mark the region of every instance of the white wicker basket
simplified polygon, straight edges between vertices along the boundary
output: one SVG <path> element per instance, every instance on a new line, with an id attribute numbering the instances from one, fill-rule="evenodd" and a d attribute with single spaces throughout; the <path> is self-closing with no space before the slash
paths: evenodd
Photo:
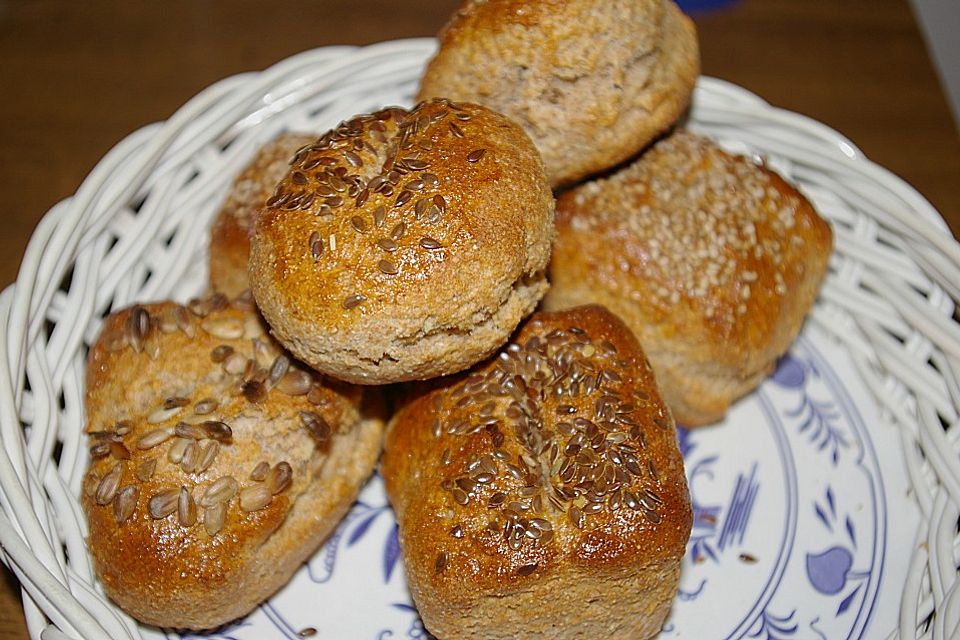
<path id="1" fill-rule="evenodd" d="M 107 311 L 137 301 L 189 298 L 205 288 L 206 229 L 232 178 L 259 145 L 282 130 L 320 130 L 334 125 L 342 118 L 391 103 L 410 102 L 423 64 L 435 46 L 434 40 L 408 40 L 360 48 L 325 48 L 297 55 L 265 71 L 225 79 L 198 95 L 165 122 L 144 127 L 116 146 L 92 172 L 75 196 L 55 206 L 40 223 L 29 245 L 16 283 L 0 295 L 0 312 L 6 337 L 0 352 L 0 429 L 4 444 L 0 459 L 0 537 L 5 561 L 22 581 L 27 622 L 33 638 L 141 638 L 137 625 L 105 600 L 95 583 L 84 544 L 85 524 L 76 499 L 88 452 L 82 434 L 85 353 Z M 771 107 L 745 90 L 705 77 L 698 85 L 690 126 L 764 157 L 805 190 L 835 227 L 836 247 L 830 274 L 811 319 L 845 347 L 887 420 L 899 426 L 906 463 L 923 518 L 902 598 L 899 629 L 891 637 L 949 638 L 960 632 L 960 592 L 957 588 L 958 524 L 960 513 L 960 429 L 955 429 L 960 405 L 960 330 L 954 318 L 954 301 L 960 298 L 960 251 L 940 217 L 918 193 L 890 173 L 866 160 L 853 144 L 818 122 Z"/>

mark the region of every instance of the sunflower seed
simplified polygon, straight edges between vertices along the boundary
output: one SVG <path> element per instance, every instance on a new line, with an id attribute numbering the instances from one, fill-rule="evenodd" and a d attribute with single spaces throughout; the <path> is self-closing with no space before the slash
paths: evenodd
<path id="1" fill-rule="evenodd" d="M 90 446 L 90 454 L 92 459 L 99 459 L 105 457 L 110 454 L 111 447 L 109 442 L 97 442 Z"/>
<path id="2" fill-rule="evenodd" d="M 269 374 L 267 380 L 268 387 L 274 387 L 290 368 L 290 360 L 286 355 L 280 354 L 274 361 L 270 368 Z"/>
<path id="3" fill-rule="evenodd" d="M 127 485 L 118 492 L 113 503 L 113 510 L 116 524 L 121 524 L 131 517 L 136 507 L 139 496 L 139 487 L 135 485 Z"/>
<path id="4" fill-rule="evenodd" d="M 135 473 L 136 478 L 142 482 L 148 481 L 153 475 L 156 468 L 157 459 L 151 458 L 144 461 L 137 466 Z"/>
<path id="5" fill-rule="evenodd" d="M 241 391 L 249 403 L 258 403 L 264 400 L 267 395 L 267 390 L 264 384 L 257 380 L 247 380 L 241 387 Z"/>
<path id="6" fill-rule="evenodd" d="M 223 369 L 228 373 L 232 375 L 238 375 L 243 373 L 247 367 L 248 359 L 240 353 L 233 353 L 223 362 Z"/>
<path id="7" fill-rule="evenodd" d="M 172 435 L 172 431 L 168 428 L 159 428 L 151 431 L 145 434 L 137 440 L 136 445 L 137 449 L 143 450 L 147 450 L 159 445 L 169 439 Z"/>
<path id="8" fill-rule="evenodd" d="M 137 306 L 132 309 L 127 321 L 126 331 L 128 341 L 137 353 L 143 351 L 143 345 L 150 332 L 151 326 L 151 320 L 147 311 L 143 307 Z"/>
<path id="9" fill-rule="evenodd" d="M 110 442 L 109 445 L 111 455 L 118 460 L 129 460 L 131 456 L 130 452 L 122 442 Z"/>
<path id="10" fill-rule="evenodd" d="M 206 415 L 216 410 L 219 404 L 214 398 L 206 398 L 198 402 L 194 407 L 194 413 L 197 415 Z"/>
<path id="11" fill-rule="evenodd" d="M 172 418 L 181 412 L 181 407 L 172 407 L 168 408 L 161 408 L 154 411 L 148 416 L 147 421 L 150 424 L 158 424 Z"/>
<path id="12" fill-rule="evenodd" d="M 195 336 L 195 327 L 192 321 L 188 309 L 179 305 L 173 311 L 175 321 L 178 327 L 183 333 L 192 338 Z"/>
<path id="13" fill-rule="evenodd" d="M 275 495 L 284 491 L 292 485 L 292 479 L 293 471 L 291 465 L 285 461 L 281 461 L 274 466 L 266 480 L 266 485 L 270 490 L 271 493 Z"/>
<path id="14" fill-rule="evenodd" d="M 195 473 L 200 461 L 201 452 L 200 448 L 195 441 L 191 441 L 187 446 L 180 463 L 182 469 L 186 474 Z"/>
<path id="15" fill-rule="evenodd" d="M 250 479 L 257 482 L 262 482 L 270 471 L 270 465 L 265 461 L 260 461 L 254 468 L 250 475 Z"/>
<path id="16" fill-rule="evenodd" d="M 169 489 L 156 494 L 148 501 L 148 511 L 153 519 L 162 519 L 172 514 L 177 510 L 179 495 L 179 489 Z"/>
<path id="17" fill-rule="evenodd" d="M 204 528 L 208 535 L 212 536 L 217 534 L 223 528 L 225 521 L 227 506 L 226 502 L 220 502 L 204 509 Z"/>
<path id="18" fill-rule="evenodd" d="M 194 425 L 184 422 L 179 422 L 174 429 L 174 434 L 181 438 L 196 440 L 204 439 L 207 435 L 205 429 L 198 425 Z"/>
<path id="19" fill-rule="evenodd" d="M 206 508 L 213 506 L 220 503 L 227 503 L 235 496 L 239 488 L 238 482 L 231 476 L 221 476 L 207 487 L 206 491 L 198 501 L 199 505 Z"/>
<path id="20" fill-rule="evenodd" d="M 201 323 L 201 327 L 209 334 L 220 339 L 237 339 L 243 337 L 244 327 L 242 320 L 235 318 L 211 318 L 207 317 Z"/>
<path id="21" fill-rule="evenodd" d="M 258 484 L 246 488 L 240 491 L 239 498 L 240 508 L 246 512 L 251 512 L 260 510 L 268 506 L 272 499 L 272 495 L 268 487 L 262 484 Z"/>
<path id="22" fill-rule="evenodd" d="M 224 344 L 216 346 L 211 352 L 211 361 L 215 363 L 221 363 L 223 362 L 234 353 L 233 347 Z"/>
<path id="23" fill-rule="evenodd" d="M 178 497 L 177 510 L 178 521 L 181 526 L 186 527 L 191 527 L 197 522 L 197 509 L 196 504 L 189 490 L 185 487 L 181 486 Z"/>
<path id="24" fill-rule="evenodd" d="M 301 370 L 289 370 L 277 383 L 275 388 L 282 393 L 291 396 L 295 396 L 304 395 L 308 393 L 313 382 L 312 377 L 307 373 Z"/>
<path id="25" fill-rule="evenodd" d="M 102 506 L 106 505 L 113 501 L 119 487 L 123 472 L 123 463 L 117 463 L 100 481 L 95 494 L 96 503 Z"/>
<path id="26" fill-rule="evenodd" d="M 193 441 L 191 439 L 176 437 L 168 451 L 168 460 L 174 464 L 179 464 L 182 460 L 187 448 Z"/>
<path id="27" fill-rule="evenodd" d="M 202 473 L 208 469 L 213 463 L 220 449 L 220 444 L 214 440 L 202 447 L 196 467 L 195 473 Z"/>

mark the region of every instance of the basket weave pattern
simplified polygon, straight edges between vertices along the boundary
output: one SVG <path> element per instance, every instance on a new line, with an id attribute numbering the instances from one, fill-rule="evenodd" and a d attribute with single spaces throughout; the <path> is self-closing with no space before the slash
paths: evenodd
<path id="1" fill-rule="evenodd" d="M 262 144 L 282 131 L 321 131 L 354 114 L 400 102 L 410 103 L 424 62 L 434 49 L 434 40 L 408 40 L 360 48 L 322 48 L 293 57 L 265 71 L 228 78 L 202 92 L 166 121 L 132 133 L 103 159 L 73 197 L 55 206 L 40 223 L 29 245 L 17 282 L 0 294 L 0 317 L 7 337 L 0 345 L 0 438 L 0 537 L 5 561 L 22 581 L 27 622 L 32 638 L 140 639 L 137 625 L 104 598 L 95 581 L 84 543 L 85 524 L 77 498 L 88 455 L 84 434 L 83 379 L 86 354 L 106 312 L 132 303 L 172 298 L 183 301 L 205 290 L 207 229 L 234 176 Z M 960 330 L 954 317 L 954 302 L 960 298 L 960 251 L 940 217 L 919 194 L 885 170 L 867 161 L 852 143 L 817 122 L 773 108 L 745 90 L 705 77 L 697 87 L 689 127 L 713 137 L 732 150 L 758 155 L 802 189 L 834 227 L 836 247 L 828 277 L 811 318 L 847 349 L 886 419 L 899 427 L 908 472 L 923 516 L 901 602 L 900 625 L 889 637 L 948 639 L 960 630 L 960 591 L 957 587 L 958 521 L 960 514 L 960 429 L 955 429 L 960 405 Z"/>

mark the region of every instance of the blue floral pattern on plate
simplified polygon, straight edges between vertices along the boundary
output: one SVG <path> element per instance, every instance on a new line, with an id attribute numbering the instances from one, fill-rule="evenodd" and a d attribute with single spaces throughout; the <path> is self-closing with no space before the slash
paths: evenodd
<path id="1" fill-rule="evenodd" d="M 873 404 L 850 375 L 851 365 L 826 339 L 808 329 L 757 392 L 737 404 L 721 427 L 677 432 L 685 460 L 693 508 L 693 529 L 682 569 L 680 591 L 661 638 L 792 640 L 885 637 L 895 622 L 895 607 L 877 606 L 880 601 L 896 602 L 906 569 L 900 553 L 890 553 L 890 539 L 910 540 L 918 520 L 907 498 L 904 471 L 881 454 L 899 446 L 895 432 L 876 427 Z M 242 621 L 205 635 L 158 634 L 170 640 L 263 640 L 312 636 L 325 639 L 430 640 L 406 589 L 396 527 L 379 475 L 375 475 L 335 534 L 286 588 Z M 899 512 L 896 520 L 887 517 L 893 507 Z"/>

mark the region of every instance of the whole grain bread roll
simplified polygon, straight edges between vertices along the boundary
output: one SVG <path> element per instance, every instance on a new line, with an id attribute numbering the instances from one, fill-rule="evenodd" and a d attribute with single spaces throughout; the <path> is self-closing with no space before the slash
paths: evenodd
<path id="1" fill-rule="evenodd" d="M 691 427 L 721 420 L 731 403 L 756 387 L 795 338 L 825 276 L 832 245 L 832 230 L 800 193 L 771 170 L 748 159 L 727 154 L 708 139 L 681 130 L 656 144 L 632 165 L 609 178 L 584 185 L 564 194 L 558 204 L 558 236 L 550 269 L 552 286 L 544 306 L 553 310 L 592 302 L 605 305 L 623 319 L 646 348 L 666 401 L 678 422 Z"/>
<path id="2" fill-rule="evenodd" d="M 89 524 L 88 543 L 97 575 L 107 595 L 135 618 L 158 627 L 200 629 L 216 627 L 248 612 L 285 583 L 340 521 L 373 469 L 380 450 L 384 420 L 361 401 L 363 392 L 357 387 L 324 380 L 295 363 L 264 333 L 265 327 L 250 303 L 216 296 L 183 306 L 167 303 L 136 306 L 109 316 L 89 358 L 86 403 L 91 461 L 83 480 L 82 506 Z"/>
<path id="3" fill-rule="evenodd" d="M 545 269 L 553 236 L 554 203 L 537 151 L 521 129 L 504 117 L 482 107 L 439 100 L 422 104 L 410 111 L 394 108 L 346 121 L 301 151 L 259 217 L 251 246 L 250 283 L 257 302 L 277 338 L 299 358 L 325 374 L 355 383 L 380 384 L 433 377 L 460 371 L 487 356 L 507 339 L 522 318 L 532 311 L 546 290 Z"/>
<path id="4" fill-rule="evenodd" d="M 687 107 L 699 70 L 699 52 L 694 25 L 670 0 L 465 0 L 440 35 L 440 49 L 425 71 L 419 91 L 419 99 L 441 96 L 486 105 L 511 117 L 529 134 L 543 156 L 549 182 L 554 186 L 570 183 L 627 160 L 673 124 Z"/>
<path id="5" fill-rule="evenodd" d="M 498 356 L 460 376 L 431 384 L 399 409 L 389 425 L 381 471 L 398 520 L 401 547 L 411 593 L 427 629 L 440 640 L 542 638 L 557 640 L 616 637 L 643 640 L 659 633 L 677 589 L 680 563 L 691 528 L 691 506 L 673 419 L 660 398 L 654 376 L 637 341 L 622 322 L 601 306 L 588 306 L 562 312 L 534 314 Z"/>
<path id="6" fill-rule="evenodd" d="M 250 243 L 256 213 L 261 209 L 289 168 L 289 163 L 299 149 L 315 141 L 316 136 L 302 133 L 284 133 L 262 147 L 235 180 L 224 204 L 218 213 L 212 225 L 209 253 L 210 282 L 212 290 L 232 298 L 249 289 L 248 270 Z"/>

